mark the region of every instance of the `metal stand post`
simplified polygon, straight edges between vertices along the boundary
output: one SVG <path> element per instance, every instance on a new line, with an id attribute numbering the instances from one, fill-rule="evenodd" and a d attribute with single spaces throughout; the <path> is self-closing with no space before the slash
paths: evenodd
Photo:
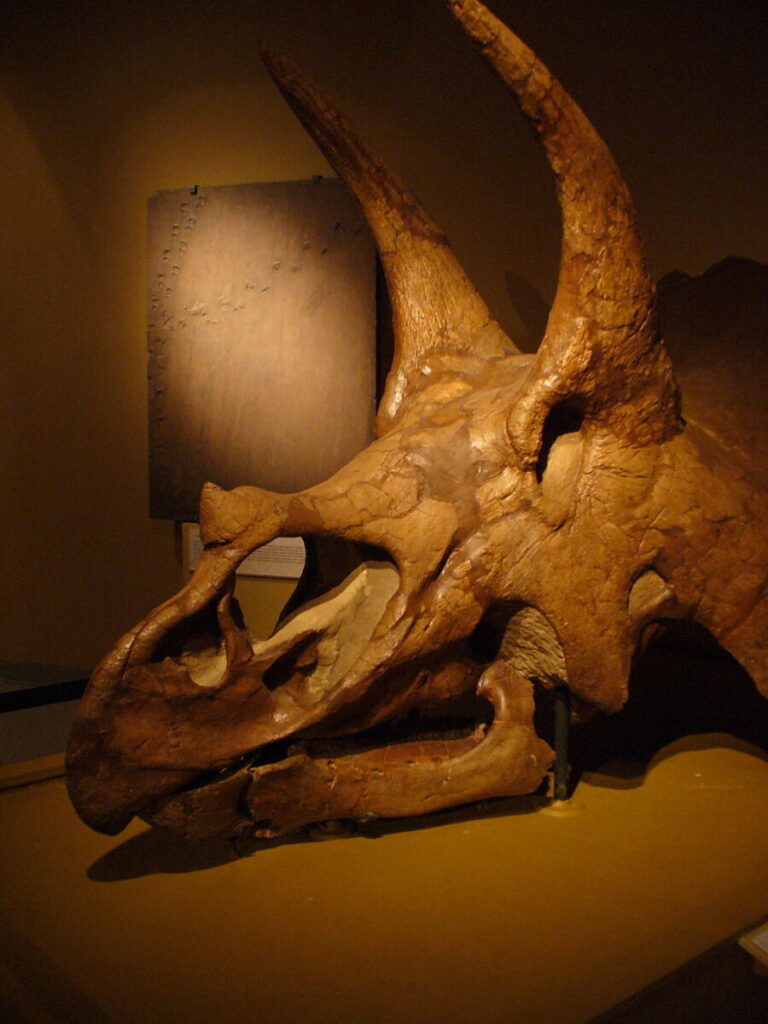
<path id="1" fill-rule="evenodd" d="M 570 695 L 567 687 L 562 686 L 554 689 L 554 727 L 555 757 L 553 794 L 555 800 L 564 801 L 568 799 L 570 794 L 568 775 L 568 754 L 570 703 Z"/>

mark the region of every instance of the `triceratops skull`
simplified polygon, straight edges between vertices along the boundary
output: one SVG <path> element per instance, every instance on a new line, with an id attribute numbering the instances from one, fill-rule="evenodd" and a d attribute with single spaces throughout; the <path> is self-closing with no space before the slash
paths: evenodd
<path id="1" fill-rule="evenodd" d="M 555 175 L 564 225 L 558 290 L 538 354 L 521 355 L 492 318 L 439 231 L 406 187 L 357 139 L 343 118 L 289 63 L 265 50 L 264 60 L 287 100 L 361 204 L 378 243 L 392 302 L 396 348 L 377 422 L 377 440 L 325 483 L 286 496 L 246 486 L 227 492 L 206 484 L 199 509 L 205 553 L 189 584 L 122 638 L 97 669 L 80 708 L 67 755 L 71 797 L 85 821 L 104 832 L 118 831 L 136 814 L 189 835 L 278 835 L 324 819 L 412 815 L 488 797 L 532 793 L 540 784 L 554 755 L 533 729 L 534 687 L 566 685 L 579 700 L 608 712 L 623 707 L 634 652 L 650 622 L 687 617 L 706 627 L 768 693 L 766 650 L 768 500 L 736 458 L 723 456 L 709 434 L 681 418 L 677 385 L 657 326 L 654 291 L 645 264 L 630 196 L 609 152 L 581 111 L 529 49 L 477 0 L 445 1 L 536 128 Z M 277 536 L 342 538 L 374 552 L 335 592 L 295 609 L 268 641 L 250 639 L 233 597 L 235 569 L 250 552 Z M 461 717 L 465 727 L 439 734 L 408 734 L 401 724 L 426 715 Z"/>

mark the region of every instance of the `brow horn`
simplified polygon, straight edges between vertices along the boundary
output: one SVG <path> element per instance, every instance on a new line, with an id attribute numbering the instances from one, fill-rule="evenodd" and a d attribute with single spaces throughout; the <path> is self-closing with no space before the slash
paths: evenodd
<path id="1" fill-rule="evenodd" d="M 393 312 L 395 355 L 378 415 L 377 428 L 380 435 L 392 426 L 408 393 L 419 389 L 424 379 L 422 372 L 429 357 L 459 357 L 464 368 L 470 369 L 472 360 L 482 361 L 509 355 L 518 351 L 490 314 L 488 308 L 466 276 L 445 237 L 404 183 L 357 137 L 346 119 L 291 62 L 262 45 L 259 49 L 266 66 L 287 101 L 333 167 L 357 197 L 375 237 L 384 268 Z"/>
<path id="2" fill-rule="evenodd" d="M 678 397 L 670 363 L 657 327 L 654 288 L 647 269 L 632 199 L 610 152 L 586 116 L 531 50 L 478 0 L 444 0 L 501 81 L 509 87 L 542 142 L 555 177 L 563 224 L 561 261 L 556 296 L 533 372 L 537 382 L 514 414 L 527 422 L 527 430 L 511 432 L 530 444 L 533 457 L 539 433 L 531 429 L 530 414 L 536 405 L 542 418 L 558 398 L 580 394 L 595 412 L 604 411 L 620 434 L 637 441 L 659 440 L 679 430 Z"/>

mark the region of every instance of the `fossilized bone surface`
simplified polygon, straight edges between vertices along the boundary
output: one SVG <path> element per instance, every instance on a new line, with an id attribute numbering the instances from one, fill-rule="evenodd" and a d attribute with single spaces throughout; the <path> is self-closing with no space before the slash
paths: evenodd
<path id="1" fill-rule="evenodd" d="M 377 440 L 323 485 L 285 496 L 245 486 L 226 492 L 207 484 L 200 501 L 204 556 L 188 585 L 126 635 L 96 670 L 77 717 L 67 757 L 70 793 L 82 817 L 95 828 L 116 832 L 136 813 L 187 835 L 277 835 L 326 818 L 410 815 L 487 797 L 533 792 L 544 778 L 553 754 L 534 729 L 534 694 L 563 683 L 584 703 L 609 711 L 623 707 L 633 655 L 651 622 L 688 616 L 707 628 L 745 667 L 767 696 L 766 609 L 768 499 L 760 484 L 711 432 L 682 420 L 677 386 L 657 324 L 655 295 L 646 269 L 629 193 L 607 149 L 577 106 L 532 53 L 477 0 L 445 0 L 449 8 L 535 125 L 554 171 L 563 215 L 563 254 L 556 299 L 537 355 L 522 356 L 494 322 L 439 231 L 411 193 L 354 134 L 342 116 L 285 60 L 265 51 L 264 57 L 280 89 L 363 207 L 380 248 L 393 309 L 396 353 L 379 415 Z M 335 592 L 295 610 L 269 641 L 251 641 L 232 596 L 235 568 L 251 550 L 279 535 L 341 538 L 375 548 L 378 554 Z"/>

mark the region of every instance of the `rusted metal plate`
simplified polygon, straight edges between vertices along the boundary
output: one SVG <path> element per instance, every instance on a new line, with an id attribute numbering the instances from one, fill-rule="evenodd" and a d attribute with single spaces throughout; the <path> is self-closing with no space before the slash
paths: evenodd
<path id="1" fill-rule="evenodd" d="M 157 518 L 196 520 L 200 488 L 208 479 L 227 489 L 247 483 L 289 493 L 325 480 L 371 440 L 375 402 L 375 249 L 361 212 L 341 182 L 332 178 L 306 181 L 266 183 L 161 192 L 149 202 L 149 348 L 150 515 Z"/>

